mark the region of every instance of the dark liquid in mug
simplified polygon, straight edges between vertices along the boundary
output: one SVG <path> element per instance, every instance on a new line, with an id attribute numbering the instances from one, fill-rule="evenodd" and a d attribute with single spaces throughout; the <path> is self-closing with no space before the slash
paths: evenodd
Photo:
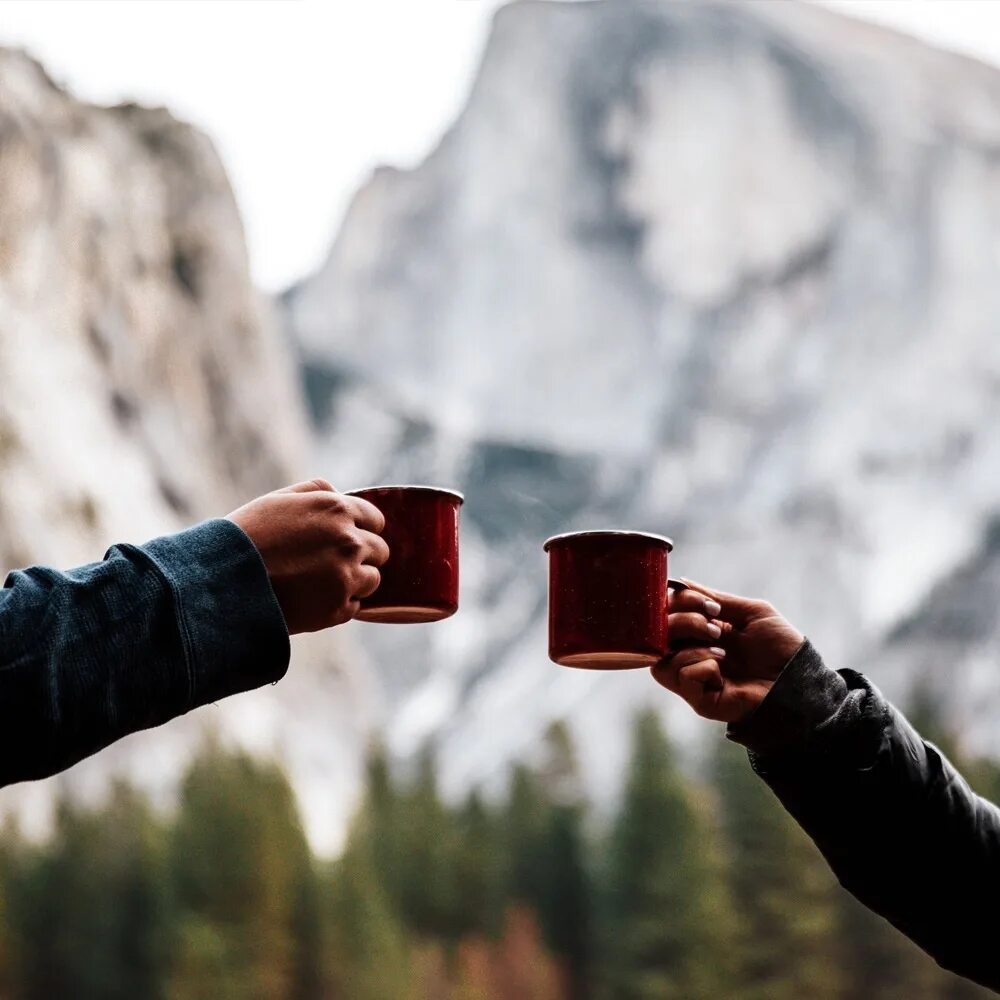
<path id="1" fill-rule="evenodd" d="M 596 669 L 617 669 L 648 666 L 661 660 L 667 651 L 667 557 L 670 543 L 646 535 L 596 533 L 572 535 L 550 541 L 549 640 L 550 659 L 562 665 Z"/>
<path id="2" fill-rule="evenodd" d="M 458 607 L 459 561 L 458 525 L 461 495 L 425 487 L 374 487 L 350 492 L 375 505 L 385 516 L 385 527 L 382 536 L 390 548 L 390 559 L 380 570 L 381 582 L 374 594 L 362 600 L 357 620 L 386 623 L 418 623 L 442 620 L 454 614 Z"/>

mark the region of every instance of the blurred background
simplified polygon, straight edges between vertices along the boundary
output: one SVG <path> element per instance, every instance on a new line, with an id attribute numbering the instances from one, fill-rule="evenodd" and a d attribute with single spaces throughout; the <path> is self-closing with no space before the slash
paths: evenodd
<path id="1" fill-rule="evenodd" d="M 579 1000 L 609 998 L 967 998 L 983 994 L 938 970 L 889 927 L 854 904 L 733 747 L 639 672 L 600 674 L 556 668 L 546 660 L 544 537 L 559 530 L 620 525 L 674 536 L 673 571 L 774 601 L 835 665 L 867 671 L 989 796 L 1000 797 L 1000 434 L 1000 48 L 1000 8 L 968 1 L 643 0 L 366 2 L 28 3 L 0 2 L 0 572 L 37 562 L 67 567 L 216 514 L 286 482 L 322 474 L 344 490 L 376 482 L 435 482 L 464 490 L 462 612 L 446 623 L 402 628 L 356 624 L 297 641 L 285 680 L 126 740 L 54 780 L 0 790 L 0 998 Z"/>

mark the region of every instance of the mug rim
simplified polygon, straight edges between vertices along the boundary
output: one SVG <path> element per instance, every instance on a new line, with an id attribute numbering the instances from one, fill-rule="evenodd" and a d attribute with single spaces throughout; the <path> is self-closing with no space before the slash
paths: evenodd
<path id="1" fill-rule="evenodd" d="M 672 551 L 674 546 L 673 540 L 666 536 L 654 533 L 631 530 L 609 529 L 594 529 L 562 533 L 549 537 L 543 544 L 543 551 L 548 552 L 551 546 L 555 543 L 571 539 L 590 536 L 595 537 L 607 537 L 620 536 L 637 537 L 662 544 L 668 552 Z"/>
<path id="2" fill-rule="evenodd" d="M 357 496 L 364 493 L 378 491 L 414 491 L 427 492 L 445 495 L 458 500 L 461 505 L 465 500 L 464 494 L 454 489 L 422 484 L 381 484 L 343 491 L 344 495 Z"/>

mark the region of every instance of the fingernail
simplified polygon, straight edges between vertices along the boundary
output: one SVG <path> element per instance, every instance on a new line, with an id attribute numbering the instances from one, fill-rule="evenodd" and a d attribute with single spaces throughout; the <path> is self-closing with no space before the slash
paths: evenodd
<path id="1" fill-rule="evenodd" d="M 709 652 L 713 654 L 713 656 L 717 658 L 721 658 L 726 656 L 726 650 L 720 647 L 710 647 Z"/>
<path id="2" fill-rule="evenodd" d="M 708 634 L 716 638 L 721 635 L 721 628 L 713 623 L 709 622 L 706 627 Z"/>
<path id="3" fill-rule="evenodd" d="M 717 602 L 710 599 L 706 599 L 704 607 L 708 616 L 713 617 L 717 617 L 721 612 L 721 605 Z"/>

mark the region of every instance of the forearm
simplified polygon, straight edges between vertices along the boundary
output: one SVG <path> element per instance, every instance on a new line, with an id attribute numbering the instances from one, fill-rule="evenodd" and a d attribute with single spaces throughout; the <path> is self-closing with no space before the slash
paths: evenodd
<path id="1" fill-rule="evenodd" d="M 817 844 L 845 887 L 926 949 L 945 967 L 991 987 L 1000 988 L 1000 963 L 994 962 L 995 927 L 981 915 L 991 912 L 1000 876 L 1000 811 L 974 794 L 941 753 L 925 742 L 867 680 L 853 671 L 831 672 L 807 643 L 793 658 L 755 714 L 745 722 L 730 727 L 729 737 L 749 747 L 752 765 Z"/>
<path id="2" fill-rule="evenodd" d="M 0 594 L 0 785 L 53 774 L 129 733 L 160 724 L 199 705 L 278 679 L 288 666 L 288 636 L 263 565 L 250 540 L 230 521 L 210 521 L 177 535 L 155 540 L 142 547 L 118 546 L 110 550 L 103 561 L 65 573 L 40 567 L 11 574 Z"/>

